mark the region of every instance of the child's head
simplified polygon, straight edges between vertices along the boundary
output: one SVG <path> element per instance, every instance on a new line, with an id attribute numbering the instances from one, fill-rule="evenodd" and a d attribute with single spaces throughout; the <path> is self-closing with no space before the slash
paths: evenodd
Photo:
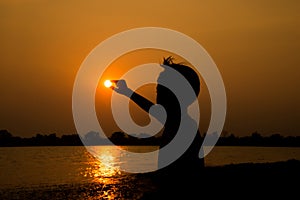
<path id="1" fill-rule="evenodd" d="M 178 72 L 186 79 L 193 89 L 195 93 L 195 96 L 198 96 L 200 92 L 200 80 L 198 74 L 191 68 L 187 66 L 180 63 L 175 63 L 173 62 L 173 58 L 171 56 L 163 59 L 163 65 L 169 66 L 170 67 Z M 157 89 L 157 103 L 160 104 L 167 105 L 165 104 L 170 104 L 176 97 L 172 92 L 165 87 L 158 84 Z M 164 77 L 164 73 L 169 73 L 165 70 L 160 74 L 159 79 Z M 195 99 L 186 99 L 189 106 Z"/>

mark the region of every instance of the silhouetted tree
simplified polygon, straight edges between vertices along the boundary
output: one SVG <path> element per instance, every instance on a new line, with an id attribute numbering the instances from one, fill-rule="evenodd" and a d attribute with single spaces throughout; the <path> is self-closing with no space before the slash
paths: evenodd
<path id="1" fill-rule="evenodd" d="M 79 135 L 77 134 L 74 134 L 70 135 L 62 135 L 60 144 L 66 146 L 79 146 L 83 145 Z"/>
<path id="2" fill-rule="evenodd" d="M 91 131 L 87 133 L 83 139 L 84 140 L 84 144 L 87 145 L 99 145 L 103 143 L 103 141 L 98 132 L 92 131 Z"/>
<path id="3" fill-rule="evenodd" d="M 249 141 L 253 144 L 257 145 L 255 146 L 259 146 L 263 145 L 264 141 L 262 135 L 261 137 L 261 133 L 260 135 L 257 131 L 251 134 L 251 139 L 250 137 L 251 141 Z"/>
<path id="4" fill-rule="evenodd" d="M 126 139 L 128 138 L 126 134 L 122 132 L 114 132 L 109 138 L 113 143 L 118 144 L 124 144 L 126 143 Z"/>
<path id="5" fill-rule="evenodd" d="M 13 137 L 11 133 L 6 130 L 0 130 L 0 145 L 3 146 L 1 145 L 5 146 L 11 143 L 13 139 Z"/>

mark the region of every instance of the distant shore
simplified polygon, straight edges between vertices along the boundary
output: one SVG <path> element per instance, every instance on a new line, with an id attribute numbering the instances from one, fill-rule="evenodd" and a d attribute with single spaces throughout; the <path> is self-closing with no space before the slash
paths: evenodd
<path id="1" fill-rule="evenodd" d="M 28 138 L 24 138 L 13 136 L 9 131 L 5 130 L 0 130 L 0 147 L 7 147 L 30 146 L 94 146 L 109 145 L 113 144 L 121 146 L 160 146 L 160 137 L 147 137 L 144 133 L 144 138 L 135 137 L 124 133 L 125 132 L 114 132 L 110 137 L 106 138 L 100 137 L 99 133 L 91 131 L 86 134 L 83 138 L 77 134 L 65 135 L 59 137 L 54 133 L 46 135 L 41 134 Z M 219 137 L 216 144 L 211 144 L 218 146 L 255 146 L 278 147 L 300 147 L 300 136 L 283 136 L 279 134 L 273 134 L 269 136 L 263 136 L 255 131 L 249 136 L 238 137 L 232 134 L 224 136 Z M 216 135 L 206 136 L 209 137 L 216 137 Z M 205 137 L 203 134 L 202 139 Z"/>

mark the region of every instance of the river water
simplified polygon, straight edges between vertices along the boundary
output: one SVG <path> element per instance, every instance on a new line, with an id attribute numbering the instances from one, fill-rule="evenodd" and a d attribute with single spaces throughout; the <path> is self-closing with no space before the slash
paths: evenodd
<path id="1" fill-rule="evenodd" d="M 80 189 L 85 184 L 94 184 L 99 194 L 115 200 L 114 195 L 130 191 L 128 188 L 132 188 L 136 187 L 137 182 L 132 181 L 138 177 L 124 173 L 118 166 L 120 163 L 120 156 L 119 152 L 114 150 L 113 146 L 103 146 L 95 147 L 103 162 L 101 162 L 90 154 L 84 146 L 64 146 L 62 147 L 4 147 L 0 148 L 0 190 L 4 200 L 9 195 L 15 194 L 12 199 L 18 199 L 22 194 L 24 199 L 29 196 L 28 192 L 24 194 L 24 190 L 28 191 L 28 188 L 32 188 L 32 192 L 36 193 L 35 188 L 49 188 L 59 188 L 65 191 L 69 191 L 65 187 L 78 184 Z M 248 163 L 261 163 L 283 161 L 294 159 L 300 160 L 300 148 L 286 147 L 248 147 L 216 146 L 205 158 L 205 166 L 220 166 L 229 164 Z M 141 159 L 135 162 L 129 161 L 125 165 L 134 165 L 135 168 L 149 168 L 149 170 L 154 170 L 158 162 L 154 155 L 152 160 Z M 124 147 L 122 148 L 146 151 L 154 150 L 158 147 L 148 146 L 138 147 Z M 111 187 L 107 190 L 102 190 L 105 185 Z M 113 164 L 113 167 L 106 164 L 108 163 Z M 144 181 L 138 184 L 146 184 Z M 134 186 L 130 184 L 134 182 Z M 135 190 L 134 194 L 138 194 Z M 122 164 L 125 164 L 123 159 Z"/>

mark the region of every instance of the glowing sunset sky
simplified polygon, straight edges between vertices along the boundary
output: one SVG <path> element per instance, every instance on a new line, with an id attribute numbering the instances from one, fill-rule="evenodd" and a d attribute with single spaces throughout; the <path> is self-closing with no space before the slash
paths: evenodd
<path id="1" fill-rule="evenodd" d="M 170 0 L 160 1 L 155 0 L 149 1 L 109 1 L 91 0 L 83 1 L 75 0 L 71 1 L 63 0 L 58 1 L 50 0 L 0 0 L 0 89 L 1 93 L 0 104 L 0 129 L 7 129 L 15 135 L 28 137 L 39 133 L 46 134 L 54 132 L 58 134 L 70 134 L 76 132 L 72 116 L 72 90 L 76 74 L 82 62 L 91 50 L 102 41 L 114 34 L 133 28 L 149 26 L 163 27 L 172 29 L 182 32 L 198 41 L 208 52 L 216 63 L 223 78 L 227 94 L 228 110 L 224 129 L 236 135 L 248 135 L 255 131 L 265 134 L 279 133 L 287 135 L 300 135 L 300 96 L 299 92 L 300 58 L 300 1 L 294 0 L 283 1 L 265 0 L 244 1 L 234 0 L 230 1 L 216 0 L 208 1 L 188 0 L 182 1 Z M 139 60 L 159 62 L 162 58 L 158 52 L 158 57 L 139 56 Z M 135 62 L 133 58 L 120 60 L 118 64 L 128 65 Z M 203 92 L 203 98 L 207 98 L 207 94 Z"/>

